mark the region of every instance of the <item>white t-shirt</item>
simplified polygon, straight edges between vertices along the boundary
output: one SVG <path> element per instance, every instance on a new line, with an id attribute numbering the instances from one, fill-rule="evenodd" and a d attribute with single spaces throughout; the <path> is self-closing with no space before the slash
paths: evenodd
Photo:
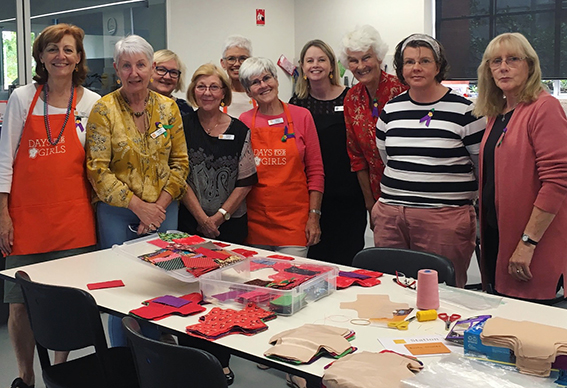
<path id="1" fill-rule="evenodd" d="M 232 91 L 232 100 L 231 105 L 227 107 L 227 114 L 237 119 L 243 113 L 255 107 L 254 106 L 252 100 L 245 92 L 238 92 Z"/>
<path id="2" fill-rule="evenodd" d="M 8 102 L 2 125 L 2 129 L 0 135 L 0 193 L 10 193 L 13 173 L 13 165 L 16 153 L 18 149 L 29 109 L 36 91 L 35 82 L 16 89 L 12 94 Z M 88 117 L 93 106 L 101 96 L 85 88 L 84 88 L 83 96 L 76 106 L 76 112 L 71 112 L 71 115 L 75 114 L 81 117 L 81 121 L 83 130 L 77 127 L 77 133 L 83 147 L 85 142 Z M 38 98 L 32 114 L 42 116 L 44 113 L 44 101 Z M 49 114 L 65 114 L 68 108 L 58 108 L 49 105 Z M 74 116 L 69 118 L 75 120 Z"/>

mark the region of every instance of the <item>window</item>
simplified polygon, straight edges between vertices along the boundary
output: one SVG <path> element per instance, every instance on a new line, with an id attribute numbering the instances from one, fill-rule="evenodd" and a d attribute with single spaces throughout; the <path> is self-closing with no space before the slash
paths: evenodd
<path id="1" fill-rule="evenodd" d="M 549 80 L 567 78 L 567 1 L 563 0 L 436 0 L 436 37 L 444 45 L 451 68 L 449 79 L 460 79 L 471 80 L 477 78 L 476 71 L 486 47 L 492 38 L 504 32 L 519 32 L 526 36 L 538 54 L 544 78 Z"/>

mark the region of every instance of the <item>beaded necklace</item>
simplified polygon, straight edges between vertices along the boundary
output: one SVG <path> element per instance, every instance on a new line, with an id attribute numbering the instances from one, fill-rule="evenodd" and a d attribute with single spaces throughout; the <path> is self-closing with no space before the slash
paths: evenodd
<path id="1" fill-rule="evenodd" d="M 56 146 L 59 142 L 61 138 L 69 118 L 73 100 L 74 94 L 74 85 L 71 86 L 71 92 L 68 105 L 66 114 L 65 119 L 60 132 L 56 140 L 54 142 L 52 139 L 51 131 L 50 127 L 48 109 L 48 95 L 49 89 L 48 84 L 45 84 L 44 89 L 44 121 L 47 134 L 48 141 L 52 146 Z"/>
<path id="2" fill-rule="evenodd" d="M 145 109 L 147 105 L 149 98 L 149 92 L 145 99 L 144 104 L 144 110 L 139 112 L 134 111 L 132 108 L 128 99 L 125 95 L 121 93 L 122 96 L 125 101 L 132 111 L 132 114 L 137 118 L 141 117 L 145 112 Z"/>

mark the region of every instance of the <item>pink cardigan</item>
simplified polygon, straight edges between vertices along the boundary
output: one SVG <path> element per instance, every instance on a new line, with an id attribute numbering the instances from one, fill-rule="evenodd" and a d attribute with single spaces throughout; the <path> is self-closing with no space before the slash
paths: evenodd
<path id="1" fill-rule="evenodd" d="M 563 273 L 564 289 L 567 282 L 567 204 L 565 200 L 567 193 L 567 118 L 558 100 L 543 91 L 533 103 L 518 105 L 507 126 L 508 129 L 500 146 L 495 148 L 495 201 L 499 230 L 499 249 L 496 267 L 495 287 L 497 291 L 506 295 L 528 299 L 554 299 L 559 278 Z M 518 243 L 531 214 L 534 205 L 544 211 L 555 214 L 555 218 L 536 247 L 530 268 L 534 279 L 527 282 L 521 282 L 514 279 L 508 274 L 508 262 Z M 480 182 L 482 182 L 483 158 L 485 144 L 496 118 L 490 118 L 480 147 Z"/>

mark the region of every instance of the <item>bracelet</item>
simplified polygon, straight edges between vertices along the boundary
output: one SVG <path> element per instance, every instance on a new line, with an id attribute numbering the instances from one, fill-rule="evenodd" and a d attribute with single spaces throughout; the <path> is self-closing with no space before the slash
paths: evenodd
<path id="1" fill-rule="evenodd" d="M 309 213 L 314 213 L 320 216 L 322 215 L 322 212 L 320 210 L 316 209 L 311 209 L 310 208 Z"/>

